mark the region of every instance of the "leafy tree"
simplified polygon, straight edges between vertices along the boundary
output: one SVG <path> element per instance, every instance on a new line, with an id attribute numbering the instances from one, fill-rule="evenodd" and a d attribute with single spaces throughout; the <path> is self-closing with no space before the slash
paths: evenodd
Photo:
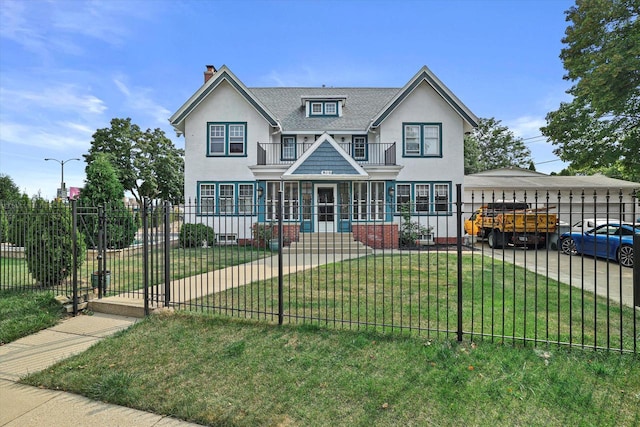
<path id="1" fill-rule="evenodd" d="M 177 203 L 183 202 L 184 172 L 184 150 L 176 148 L 171 140 L 159 129 L 142 131 L 138 125 L 132 123 L 130 118 L 125 119 L 113 118 L 109 128 L 98 129 L 94 134 L 89 153 L 83 156 L 89 165 L 98 153 L 106 153 L 117 171 L 119 181 L 124 189 L 130 191 L 140 205 L 143 197 L 157 198 Z"/>
<path id="2" fill-rule="evenodd" d="M 32 202 L 26 194 L 23 194 L 17 199 L 4 205 L 5 206 L 8 223 L 8 238 L 7 240 L 17 246 L 23 247 L 25 244 L 25 239 L 28 227 L 28 220 L 33 209 L 32 206 Z"/>
<path id="3" fill-rule="evenodd" d="M 517 138 L 506 126 L 500 125 L 501 121 L 494 118 L 480 118 L 478 125 L 471 134 L 465 136 L 464 140 L 465 154 L 465 175 L 498 168 L 514 166 L 525 168 L 529 166 L 531 159 L 531 153 L 521 138 Z"/>
<path id="4" fill-rule="evenodd" d="M 130 211 L 125 207 L 123 199 L 124 191 L 120 183 L 116 172 L 107 155 L 103 153 L 98 153 L 93 157 L 93 161 L 87 166 L 85 187 L 81 191 L 79 201 L 81 207 L 92 207 L 103 206 L 105 211 L 106 223 L 105 222 L 106 244 L 108 248 L 122 248 L 131 244 L 134 240 L 137 229 L 136 221 Z M 84 233 L 87 245 L 92 248 L 98 247 L 99 219 L 96 214 L 83 215 L 79 227 Z"/>
<path id="5" fill-rule="evenodd" d="M 46 287 L 57 286 L 73 272 L 73 257 L 72 216 L 69 206 L 57 201 L 50 203 L 38 198 L 35 203 L 35 208 L 32 214 L 25 241 L 25 256 L 28 268 L 31 274 L 41 286 Z M 86 248 L 81 234 L 79 234 L 77 240 L 78 267 L 82 264 L 86 255 Z"/>
<path id="6" fill-rule="evenodd" d="M 546 115 L 547 126 L 540 129 L 557 146 L 555 153 L 577 170 L 596 170 L 634 181 L 640 181 L 640 78 L 640 2 L 636 0 L 579 0 L 566 13 L 566 20 L 570 23 L 562 40 L 564 46 L 560 55 L 567 73 L 563 78 L 574 83 L 567 93 L 573 96 L 572 101 L 561 103 L 559 109 Z"/>
<path id="7" fill-rule="evenodd" d="M 20 198 L 21 194 L 19 189 L 13 180 L 9 175 L 4 174 L 0 174 L 0 200 L 5 201 L 14 201 Z"/>

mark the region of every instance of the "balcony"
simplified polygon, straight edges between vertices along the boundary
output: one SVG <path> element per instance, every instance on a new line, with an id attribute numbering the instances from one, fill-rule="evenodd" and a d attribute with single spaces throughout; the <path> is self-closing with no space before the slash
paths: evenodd
<path id="1" fill-rule="evenodd" d="M 355 148 L 352 142 L 336 143 L 361 166 L 368 165 L 373 165 L 396 166 L 396 143 L 367 143 L 364 147 L 360 145 Z M 282 143 L 258 143 L 257 152 L 257 165 L 291 165 L 305 153 L 313 144 L 313 142 L 299 142 L 299 143 L 283 145 Z"/>

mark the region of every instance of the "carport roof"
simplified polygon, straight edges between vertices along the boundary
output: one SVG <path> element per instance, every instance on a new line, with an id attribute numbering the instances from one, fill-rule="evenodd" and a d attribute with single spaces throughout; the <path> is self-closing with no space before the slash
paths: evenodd
<path id="1" fill-rule="evenodd" d="M 464 176 L 464 183 L 465 189 L 498 189 L 502 190 L 506 189 L 513 190 L 525 189 L 548 190 L 567 190 L 598 189 L 625 190 L 640 189 L 640 183 L 611 178 L 602 175 L 582 176 L 571 176 L 520 174 L 514 172 L 514 175 L 507 175 L 502 173 L 498 175 L 492 175 L 488 173 L 484 173 L 468 175 Z"/>

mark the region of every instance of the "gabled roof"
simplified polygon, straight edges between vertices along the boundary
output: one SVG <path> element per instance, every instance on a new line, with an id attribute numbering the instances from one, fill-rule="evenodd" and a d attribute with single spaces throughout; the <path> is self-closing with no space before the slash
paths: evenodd
<path id="1" fill-rule="evenodd" d="M 169 122 L 182 134 L 184 131 L 184 122 L 186 118 L 207 96 L 210 93 L 218 87 L 221 82 L 226 81 L 240 93 L 265 119 L 273 127 L 281 127 L 275 115 L 265 106 L 262 103 L 224 64 L 208 81 L 204 84 L 169 118 Z"/>
<path id="2" fill-rule="evenodd" d="M 278 117 L 285 132 L 298 133 L 312 133 L 327 130 L 347 133 L 352 132 L 363 133 L 367 130 L 372 118 L 398 93 L 399 88 L 324 88 L 274 87 L 272 88 L 251 88 L 252 93 L 271 111 Z M 330 100 L 338 97 L 347 99 L 341 117 L 306 117 L 306 110 L 301 102 L 303 98 L 308 99 L 312 98 Z"/>
<path id="3" fill-rule="evenodd" d="M 397 94 L 372 120 L 371 127 L 378 127 L 411 93 L 415 88 L 425 81 L 461 116 L 466 123 L 472 127 L 477 127 L 478 119 L 436 76 L 435 76 L 428 67 L 423 66 L 420 70 Z"/>
<path id="4" fill-rule="evenodd" d="M 342 149 L 330 135 L 325 132 L 308 149 L 282 176 L 283 179 L 312 179 L 316 180 L 324 178 L 331 180 L 348 179 L 352 180 L 357 179 L 368 179 L 369 175 L 351 156 Z"/>

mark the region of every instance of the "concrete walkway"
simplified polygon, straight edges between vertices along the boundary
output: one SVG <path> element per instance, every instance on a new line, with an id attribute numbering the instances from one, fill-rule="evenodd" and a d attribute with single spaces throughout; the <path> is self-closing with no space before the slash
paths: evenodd
<path id="1" fill-rule="evenodd" d="M 66 319 L 58 325 L 0 347 L 0 426 L 40 427 L 45 426 L 91 426 L 95 427 L 132 426 L 150 427 L 185 426 L 195 425 L 159 415 L 95 401 L 71 393 L 37 388 L 16 383 L 21 377 L 44 369 L 59 361 L 84 351 L 102 339 L 130 326 L 138 320 L 134 318 L 97 313 L 91 316 L 83 315 Z"/>

